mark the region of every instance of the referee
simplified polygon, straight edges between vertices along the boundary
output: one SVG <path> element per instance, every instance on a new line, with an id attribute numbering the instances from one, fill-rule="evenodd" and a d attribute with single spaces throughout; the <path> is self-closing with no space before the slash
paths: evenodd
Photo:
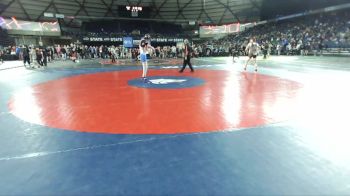
<path id="1" fill-rule="evenodd" d="M 182 69 L 178 72 L 182 73 L 183 72 L 187 65 L 189 65 L 189 66 L 191 70 L 191 72 L 194 72 L 194 70 L 190 61 L 191 59 L 191 53 L 192 49 L 190 45 L 189 46 L 189 42 L 186 38 L 184 41 L 184 61 Z"/>

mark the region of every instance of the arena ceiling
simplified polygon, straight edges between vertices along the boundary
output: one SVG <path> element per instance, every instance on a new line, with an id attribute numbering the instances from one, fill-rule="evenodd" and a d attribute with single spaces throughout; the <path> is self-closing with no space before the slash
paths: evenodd
<path id="1" fill-rule="evenodd" d="M 44 16 L 45 12 L 51 13 L 64 14 L 65 18 L 62 23 L 67 26 L 73 26 L 78 25 L 82 21 L 86 21 L 100 19 L 118 19 L 118 6 L 122 5 L 147 6 L 151 7 L 150 20 L 155 20 L 168 21 L 178 23 L 185 23 L 189 21 L 198 21 L 203 23 L 222 24 L 236 22 L 242 23 L 259 20 L 261 7 L 263 0 L 0 0 L 0 16 L 10 17 L 14 16 L 19 19 L 34 21 L 48 20 Z"/>

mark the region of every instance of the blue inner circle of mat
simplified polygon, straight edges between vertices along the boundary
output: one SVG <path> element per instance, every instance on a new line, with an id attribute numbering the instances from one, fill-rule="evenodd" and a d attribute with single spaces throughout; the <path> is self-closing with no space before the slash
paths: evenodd
<path id="1" fill-rule="evenodd" d="M 170 89 L 189 88 L 202 85 L 205 83 L 205 80 L 198 78 L 186 76 L 149 76 L 151 77 L 147 77 L 147 82 L 146 82 L 141 78 L 136 78 L 128 81 L 128 85 L 134 86 L 142 88 L 149 88 Z"/>

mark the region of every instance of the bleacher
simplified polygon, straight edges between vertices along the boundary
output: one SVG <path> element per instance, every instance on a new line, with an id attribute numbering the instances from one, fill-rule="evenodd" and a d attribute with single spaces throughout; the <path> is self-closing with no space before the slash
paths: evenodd
<path id="1" fill-rule="evenodd" d="M 15 45 L 15 41 L 14 38 L 10 37 L 7 32 L 7 31 L 3 29 L 0 26 L 0 46 L 6 47 L 9 46 L 13 46 Z"/>
<path id="2" fill-rule="evenodd" d="M 143 35 L 147 33 L 155 36 L 153 37 L 160 37 L 165 35 L 174 37 L 179 36 L 185 34 L 181 26 L 174 24 L 165 22 L 143 21 L 95 21 L 93 22 L 87 22 L 83 24 L 83 31 L 89 34 L 102 35 Z"/>

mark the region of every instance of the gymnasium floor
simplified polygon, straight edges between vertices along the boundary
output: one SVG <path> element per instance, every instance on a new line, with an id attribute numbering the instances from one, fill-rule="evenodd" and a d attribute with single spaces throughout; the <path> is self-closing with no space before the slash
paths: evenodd
<path id="1" fill-rule="evenodd" d="M 182 74 L 177 72 L 178 60 L 165 60 L 153 62 L 149 73 L 151 83 L 144 83 L 139 79 L 141 67 L 132 62 L 118 61 L 115 65 L 91 60 L 75 64 L 68 62 L 57 62 L 44 69 L 27 69 L 20 67 L 0 70 L 0 195 L 112 195 L 289 195 L 350 195 L 350 58 L 324 57 L 272 57 L 267 60 L 259 59 L 260 69 L 255 74 L 251 65 L 246 72 L 242 71 L 242 57 L 237 64 L 232 64 L 232 58 L 195 58 L 196 71 L 190 74 L 189 70 Z"/>

